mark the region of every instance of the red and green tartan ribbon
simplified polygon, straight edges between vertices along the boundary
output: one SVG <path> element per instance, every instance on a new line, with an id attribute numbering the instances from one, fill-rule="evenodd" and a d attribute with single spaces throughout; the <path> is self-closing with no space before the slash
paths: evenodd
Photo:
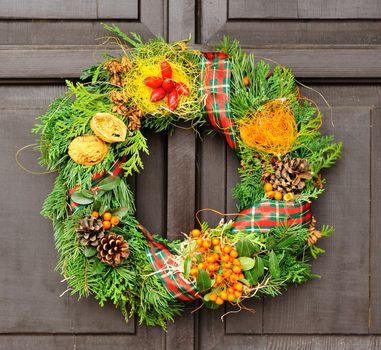
<path id="1" fill-rule="evenodd" d="M 252 206 L 241 211 L 234 221 L 231 232 L 236 233 L 243 230 L 248 233 L 261 232 L 267 232 L 272 228 L 276 226 L 307 225 L 310 223 L 312 215 L 310 206 L 312 205 L 307 202 L 292 202 L 263 200 L 265 201 L 261 201 L 255 202 Z"/>
<path id="2" fill-rule="evenodd" d="M 186 301 L 195 299 L 200 297 L 194 284 L 187 280 L 185 278 L 182 272 L 179 271 L 183 269 L 177 265 L 180 263 L 175 259 L 175 253 L 168 247 L 154 238 L 152 234 L 141 225 L 137 228 L 144 234 L 150 247 L 146 249 L 147 257 L 154 271 L 157 271 L 158 278 L 160 278 L 168 292 L 173 298 L 177 298 Z"/>
<path id="3" fill-rule="evenodd" d="M 236 131 L 235 128 L 230 105 L 230 91 L 231 69 L 231 63 L 228 58 L 227 54 L 220 52 L 205 52 L 201 62 L 201 75 L 200 73 L 201 84 L 199 93 L 203 98 L 207 115 L 211 123 L 216 130 L 223 134 L 230 148 L 234 150 L 238 148 Z"/>
<path id="4" fill-rule="evenodd" d="M 185 301 L 195 299 L 200 297 L 197 293 L 196 288 L 193 284 L 186 280 L 178 267 L 178 262 L 174 258 L 175 254 L 165 245 L 154 238 L 152 234 L 139 224 L 137 228 L 146 238 L 150 248 L 145 251 L 152 268 L 157 274 L 158 278 L 160 279 L 170 295 L 174 298 L 178 298 Z M 90 190 L 96 190 L 98 182 L 106 178 L 112 176 L 123 176 L 123 171 L 121 167 L 125 159 L 120 160 L 116 161 L 110 171 L 99 174 L 95 174 L 92 180 L 92 186 Z M 70 207 L 73 213 L 74 212 L 84 207 L 84 206 L 74 202 L 73 200 L 70 200 Z M 77 186 L 69 190 L 69 199 L 73 192 L 80 188 L 80 185 Z"/>

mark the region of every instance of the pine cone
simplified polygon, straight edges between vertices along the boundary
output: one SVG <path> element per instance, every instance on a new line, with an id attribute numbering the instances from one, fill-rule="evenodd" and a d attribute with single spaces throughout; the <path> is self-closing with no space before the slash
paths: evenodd
<path id="1" fill-rule="evenodd" d="M 306 180 L 312 179 L 312 174 L 308 163 L 306 160 L 299 158 L 287 158 L 287 157 L 282 160 L 276 161 L 272 164 L 270 171 L 267 169 L 265 164 L 263 164 L 263 170 L 262 181 L 270 183 L 273 185 L 274 191 L 278 191 L 284 193 L 292 192 L 296 192 L 302 190 L 305 186 Z"/>
<path id="2" fill-rule="evenodd" d="M 115 267 L 121 264 L 129 255 L 129 246 L 127 241 L 120 235 L 117 236 L 115 233 L 111 232 L 103 238 L 101 240 L 97 247 L 97 256 L 102 262 L 111 266 Z"/>
<path id="3" fill-rule="evenodd" d="M 315 228 L 316 220 L 313 216 L 309 227 L 308 229 L 309 231 L 308 241 L 307 239 L 308 246 L 310 246 L 314 245 L 317 241 L 319 239 L 322 237 L 321 232 Z"/>
<path id="4" fill-rule="evenodd" d="M 92 218 L 84 218 L 79 220 L 79 223 L 76 229 L 77 236 L 82 244 L 85 245 L 98 246 L 101 239 L 105 236 L 104 231 L 105 231 L 101 219 L 97 219 L 90 217 Z"/>

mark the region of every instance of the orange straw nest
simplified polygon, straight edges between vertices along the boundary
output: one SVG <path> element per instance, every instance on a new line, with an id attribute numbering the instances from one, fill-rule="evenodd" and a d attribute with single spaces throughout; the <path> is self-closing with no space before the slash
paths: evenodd
<path id="1" fill-rule="evenodd" d="M 242 140 L 248 147 L 256 149 L 257 151 L 279 156 L 288 153 L 298 136 L 298 130 L 294 115 L 290 105 L 286 98 L 271 100 L 260 107 L 255 113 L 251 113 L 244 117 L 238 124 L 240 135 Z"/>

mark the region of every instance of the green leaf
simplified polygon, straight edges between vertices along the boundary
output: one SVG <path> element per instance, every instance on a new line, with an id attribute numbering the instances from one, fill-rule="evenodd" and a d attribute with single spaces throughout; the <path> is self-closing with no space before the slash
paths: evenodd
<path id="1" fill-rule="evenodd" d="M 82 190 L 81 193 L 84 197 L 91 199 L 94 199 L 94 193 L 88 190 Z"/>
<path id="2" fill-rule="evenodd" d="M 97 253 L 97 249 L 94 247 L 90 246 L 86 246 L 84 249 L 84 253 L 85 257 L 89 258 L 95 256 Z"/>
<path id="3" fill-rule="evenodd" d="M 244 271 L 250 270 L 254 267 L 255 263 L 255 260 L 251 258 L 247 257 L 239 257 L 238 259 L 241 263 L 243 272 Z"/>
<path id="4" fill-rule="evenodd" d="M 253 270 L 245 271 L 244 270 L 244 275 L 246 279 L 249 283 L 252 287 L 252 285 L 256 285 L 258 282 L 258 275 L 254 268 Z"/>
<path id="5" fill-rule="evenodd" d="M 71 199 L 76 203 L 82 205 L 86 205 L 92 203 L 94 200 L 94 196 L 91 198 L 89 198 L 87 192 L 85 196 L 81 193 L 84 191 L 78 192 L 76 191 L 71 194 Z"/>
<path id="6" fill-rule="evenodd" d="M 238 280 L 247 286 L 250 287 L 250 283 L 247 279 L 243 278 L 241 279 Z"/>
<path id="7" fill-rule="evenodd" d="M 196 284 L 197 290 L 200 292 L 202 292 L 212 287 L 212 281 L 210 277 L 208 272 L 206 270 L 200 269 L 198 272 Z"/>
<path id="8" fill-rule="evenodd" d="M 269 270 L 271 274 L 274 278 L 280 278 L 281 273 L 278 259 L 274 251 L 271 251 L 269 254 Z"/>
<path id="9" fill-rule="evenodd" d="M 119 208 L 110 212 L 113 214 L 111 215 L 119 217 L 119 219 L 121 219 L 125 217 L 128 213 L 128 209 L 126 208 Z"/>
<path id="10" fill-rule="evenodd" d="M 219 307 L 220 306 L 215 303 L 210 301 L 205 301 L 204 299 L 204 304 L 207 308 L 212 309 L 218 309 Z"/>
<path id="11" fill-rule="evenodd" d="M 99 182 L 99 183 L 97 186 L 100 190 L 109 191 L 114 189 L 120 185 L 121 179 L 120 177 L 116 176 L 112 176 L 108 177 Z"/>
<path id="12" fill-rule="evenodd" d="M 250 240 L 247 238 L 242 238 L 237 242 L 236 246 L 238 253 L 240 257 L 251 257 L 255 251 L 256 250 L 254 245 L 251 240 Z"/>
<path id="13" fill-rule="evenodd" d="M 104 270 L 106 267 L 107 266 L 98 259 L 95 259 L 94 262 L 93 266 L 91 270 L 91 273 L 94 275 L 101 274 Z"/>
<path id="14" fill-rule="evenodd" d="M 188 255 L 185 259 L 184 264 L 184 277 L 187 279 L 189 277 L 191 266 L 191 259 Z"/>
<path id="15" fill-rule="evenodd" d="M 93 207 L 93 211 L 95 211 L 99 212 L 100 208 L 101 208 L 102 202 L 98 196 L 96 196 L 94 202 Z"/>
<path id="16" fill-rule="evenodd" d="M 263 259 L 259 256 L 257 256 L 256 259 L 256 263 L 254 268 L 256 273 L 258 277 L 259 278 L 263 276 L 264 272 L 264 263 Z"/>

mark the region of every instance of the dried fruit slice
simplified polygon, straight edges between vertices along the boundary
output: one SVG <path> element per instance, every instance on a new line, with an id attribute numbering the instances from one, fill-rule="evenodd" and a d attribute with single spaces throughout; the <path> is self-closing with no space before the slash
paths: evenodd
<path id="1" fill-rule="evenodd" d="M 83 165 L 94 165 L 102 161 L 106 155 L 108 151 L 108 147 L 101 139 L 94 135 L 84 135 L 76 137 L 70 144 L 68 151 L 70 157 L 77 163 Z"/>
<path id="2" fill-rule="evenodd" d="M 101 139 L 106 142 L 111 143 L 119 142 L 124 141 L 126 137 L 127 129 L 126 125 L 119 119 L 113 115 L 106 113 L 96 113 L 93 117 L 90 122 L 90 126 L 93 132 Z"/>

